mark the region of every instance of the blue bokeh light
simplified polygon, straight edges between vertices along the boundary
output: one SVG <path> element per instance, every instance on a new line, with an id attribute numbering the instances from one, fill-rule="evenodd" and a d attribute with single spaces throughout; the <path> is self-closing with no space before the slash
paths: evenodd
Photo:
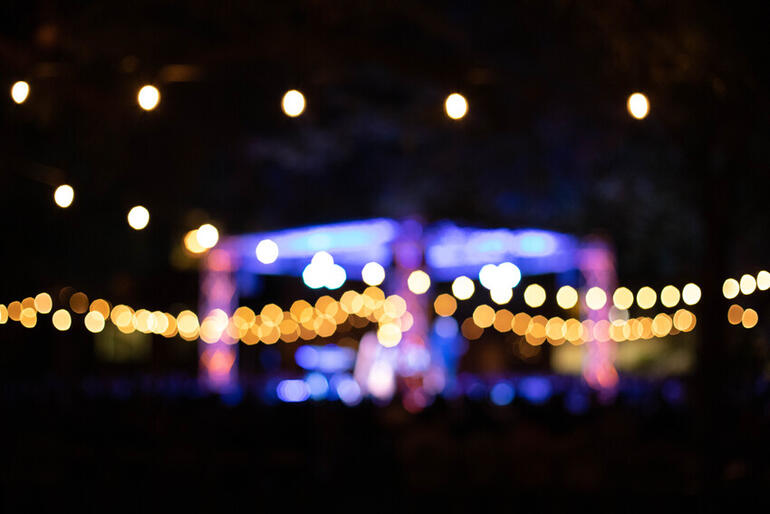
<path id="1" fill-rule="evenodd" d="M 278 382 L 276 389 L 276 394 L 281 401 L 291 403 L 302 402 L 306 400 L 310 397 L 310 391 L 308 386 L 303 380 L 289 379 Z"/>
<path id="2" fill-rule="evenodd" d="M 515 396 L 515 390 L 512 384 L 507 381 L 500 381 L 494 385 L 490 391 L 490 400 L 496 405 L 501 406 L 510 404 L 513 400 Z"/>
<path id="3" fill-rule="evenodd" d="M 522 379 L 519 383 L 519 391 L 522 397 L 534 404 L 541 404 L 546 402 L 550 397 L 552 393 L 552 387 L 550 382 L 546 377 L 530 376 Z"/>

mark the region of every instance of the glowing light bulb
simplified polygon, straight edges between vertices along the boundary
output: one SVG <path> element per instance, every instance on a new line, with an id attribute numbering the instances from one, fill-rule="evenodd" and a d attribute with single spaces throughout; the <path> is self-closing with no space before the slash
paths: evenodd
<path id="1" fill-rule="evenodd" d="M 538 284 L 531 284 L 524 290 L 524 297 L 525 303 L 529 306 L 534 308 L 539 307 L 545 302 L 546 298 L 546 292 L 544 288 Z"/>
<path id="2" fill-rule="evenodd" d="M 210 224 L 204 224 L 197 229 L 196 236 L 197 241 L 200 246 L 207 249 L 213 248 L 217 244 L 219 237 L 218 229 Z"/>
<path id="3" fill-rule="evenodd" d="M 18 104 L 22 104 L 27 99 L 29 94 L 30 88 L 28 83 L 24 81 L 19 81 L 14 83 L 11 89 L 11 96 L 14 102 Z"/>
<path id="4" fill-rule="evenodd" d="M 687 283 L 682 290 L 682 298 L 685 304 L 690 305 L 694 305 L 698 303 L 701 297 L 701 291 L 700 287 L 693 283 Z"/>
<path id="5" fill-rule="evenodd" d="M 598 287 L 592 287 L 587 291 L 585 300 L 587 305 L 591 310 L 598 310 L 602 308 L 606 304 L 607 298 L 605 291 Z"/>
<path id="6" fill-rule="evenodd" d="M 640 120 L 645 118 L 649 112 L 649 102 L 645 95 L 637 92 L 629 96 L 627 103 L 627 107 L 630 114 L 635 118 Z"/>
<path id="7" fill-rule="evenodd" d="M 71 316 L 67 310 L 63 309 L 59 309 L 53 314 L 52 318 L 52 322 L 55 328 L 60 331 L 65 331 L 70 329 L 71 323 Z"/>
<path id="8" fill-rule="evenodd" d="M 506 287 L 496 287 L 490 290 L 490 296 L 493 302 L 499 305 L 507 304 L 512 298 L 513 294 L 513 289 Z"/>
<path id="9" fill-rule="evenodd" d="M 459 276 L 453 281 L 452 286 L 452 292 L 455 297 L 460 300 L 467 300 L 474 294 L 475 288 L 474 282 L 469 277 L 465 276 Z"/>
<path id="10" fill-rule="evenodd" d="M 634 296 L 631 290 L 625 287 L 620 287 L 614 292 L 613 297 L 613 302 L 615 306 L 619 309 L 626 310 L 630 308 L 634 300 Z"/>
<path id="11" fill-rule="evenodd" d="M 661 291 L 660 298 L 661 302 L 664 306 L 669 308 L 673 307 L 677 305 L 680 299 L 680 292 L 675 286 L 671 285 L 666 285 Z"/>
<path id="12" fill-rule="evenodd" d="M 408 278 L 407 283 L 409 290 L 415 294 L 424 294 L 429 288 L 431 283 L 430 278 L 428 274 L 421 270 L 416 270 L 411 273 Z"/>
<path id="13" fill-rule="evenodd" d="M 738 281 L 732 278 L 729 278 L 724 281 L 722 289 L 724 297 L 728 299 L 731 299 L 736 297 L 740 291 L 740 286 Z"/>
<path id="14" fill-rule="evenodd" d="M 378 262 L 369 262 L 362 268 L 362 279 L 368 286 L 378 286 L 385 280 L 385 270 Z"/>
<path id="15" fill-rule="evenodd" d="M 290 90 L 285 93 L 282 100 L 282 108 L 285 114 L 290 117 L 297 117 L 304 111 L 306 103 L 304 95 L 300 92 L 296 90 Z"/>
<path id="16" fill-rule="evenodd" d="M 468 108 L 467 100 L 459 93 L 452 93 L 446 98 L 445 105 L 445 110 L 447 115 L 454 120 L 458 120 L 462 118 L 466 115 Z"/>
<path id="17" fill-rule="evenodd" d="M 196 255 L 204 253 L 207 249 L 202 246 L 198 243 L 197 234 L 198 230 L 196 229 L 188 232 L 185 236 L 183 240 L 186 250 L 193 254 L 197 254 Z"/>
<path id="18" fill-rule="evenodd" d="M 128 222 L 131 227 L 135 230 L 142 230 L 148 225 L 150 216 L 149 211 L 144 207 L 139 205 L 132 208 L 129 212 L 127 216 Z"/>
<path id="19" fill-rule="evenodd" d="M 770 288 L 770 272 L 765 270 L 761 270 L 757 275 L 756 282 L 757 280 L 757 288 L 764 291 Z"/>
<path id="20" fill-rule="evenodd" d="M 757 284 L 756 280 L 753 275 L 745 274 L 741 277 L 739 285 L 741 293 L 745 295 L 750 295 L 756 290 Z"/>
<path id="21" fill-rule="evenodd" d="M 643 286 L 637 293 L 636 300 L 638 306 L 643 309 L 648 309 L 652 308 L 655 304 L 657 300 L 657 294 L 653 288 L 647 286 Z"/>
<path id="22" fill-rule="evenodd" d="M 568 285 L 562 287 L 557 291 L 556 300 L 558 305 L 563 309 L 570 309 L 576 305 L 578 301 L 578 292 L 572 287 Z"/>
<path id="23" fill-rule="evenodd" d="M 279 253 L 279 249 L 277 243 L 270 239 L 264 239 L 257 244 L 255 252 L 257 259 L 264 264 L 271 264 L 277 260 Z"/>
<path id="24" fill-rule="evenodd" d="M 160 99 L 160 93 L 158 89 L 151 85 L 144 85 L 139 91 L 137 95 L 137 100 L 140 107 L 144 110 L 149 111 L 155 109 L 159 103 Z"/>
<path id="25" fill-rule="evenodd" d="M 57 188 L 54 193 L 54 200 L 57 205 L 62 208 L 66 208 L 70 206 L 74 199 L 74 189 L 69 185 L 65 184 L 58 187 Z"/>

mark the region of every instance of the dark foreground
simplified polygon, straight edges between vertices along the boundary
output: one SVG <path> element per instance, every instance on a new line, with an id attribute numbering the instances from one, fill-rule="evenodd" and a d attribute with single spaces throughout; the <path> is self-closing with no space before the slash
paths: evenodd
<path id="1" fill-rule="evenodd" d="M 770 429 L 766 393 L 760 393 L 750 402 L 724 411 L 724 419 L 712 430 L 699 429 L 697 416 L 686 402 L 669 403 L 654 389 L 641 394 L 623 395 L 610 405 L 599 405 L 594 399 L 582 414 L 569 413 L 558 394 L 538 406 L 517 397 L 511 405 L 501 407 L 467 399 L 439 401 L 419 414 L 409 414 L 399 406 L 377 407 L 367 403 L 351 408 L 335 402 L 269 405 L 247 394 L 232 406 L 216 397 L 130 393 L 92 394 L 77 388 L 5 384 L 2 397 L 2 505 L 4 512 L 55 512 L 71 506 L 81 512 L 140 511 L 247 511 L 311 509 L 320 512 L 355 509 L 364 512 L 432 511 L 473 512 L 480 510 L 557 511 L 582 509 L 620 512 L 682 508 L 689 512 L 723 510 L 744 494 L 761 496 L 770 484 Z"/>

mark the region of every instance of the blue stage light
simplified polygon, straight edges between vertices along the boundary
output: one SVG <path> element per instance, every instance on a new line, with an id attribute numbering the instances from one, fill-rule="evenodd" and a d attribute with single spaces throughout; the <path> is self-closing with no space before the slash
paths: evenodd
<path id="1" fill-rule="evenodd" d="M 310 391 L 308 385 L 302 380 L 292 380 L 283 380 L 279 382 L 276 388 L 276 394 L 281 401 L 293 403 L 305 401 L 310 397 Z"/>
<path id="2" fill-rule="evenodd" d="M 494 385 L 490 391 L 490 400 L 496 405 L 501 406 L 510 404 L 513 400 L 515 396 L 515 391 L 513 385 L 506 381 L 500 381 Z"/>
<path id="3" fill-rule="evenodd" d="M 541 404 L 546 402 L 550 397 L 552 393 L 552 387 L 550 382 L 547 378 L 535 376 L 532 376 L 521 379 L 518 385 L 518 389 L 522 397 L 535 404 Z"/>

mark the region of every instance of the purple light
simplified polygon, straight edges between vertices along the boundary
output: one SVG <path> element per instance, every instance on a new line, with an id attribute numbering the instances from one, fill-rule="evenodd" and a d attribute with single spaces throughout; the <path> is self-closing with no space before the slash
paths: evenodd
<path id="1" fill-rule="evenodd" d="M 518 389 L 523 397 L 533 404 L 541 404 L 546 402 L 550 397 L 552 393 L 551 383 L 548 379 L 543 377 L 532 376 L 524 378 L 520 381 Z"/>
<path id="2" fill-rule="evenodd" d="M 310 390 L 307 384 L 302 380 L 283 380 L 276 386 L 276 394 L 281 401 L 291 403 L 302 402 L 306 400 L 310 397 Z"/>
<path id="3" fill-rule="evenodd" d="M 340 400 L 348 406 L 356 406 L 362 399 L 361 387 L 358 384 L 352 377 L 345 375 L 336 381 L 335 389 Z"/>

